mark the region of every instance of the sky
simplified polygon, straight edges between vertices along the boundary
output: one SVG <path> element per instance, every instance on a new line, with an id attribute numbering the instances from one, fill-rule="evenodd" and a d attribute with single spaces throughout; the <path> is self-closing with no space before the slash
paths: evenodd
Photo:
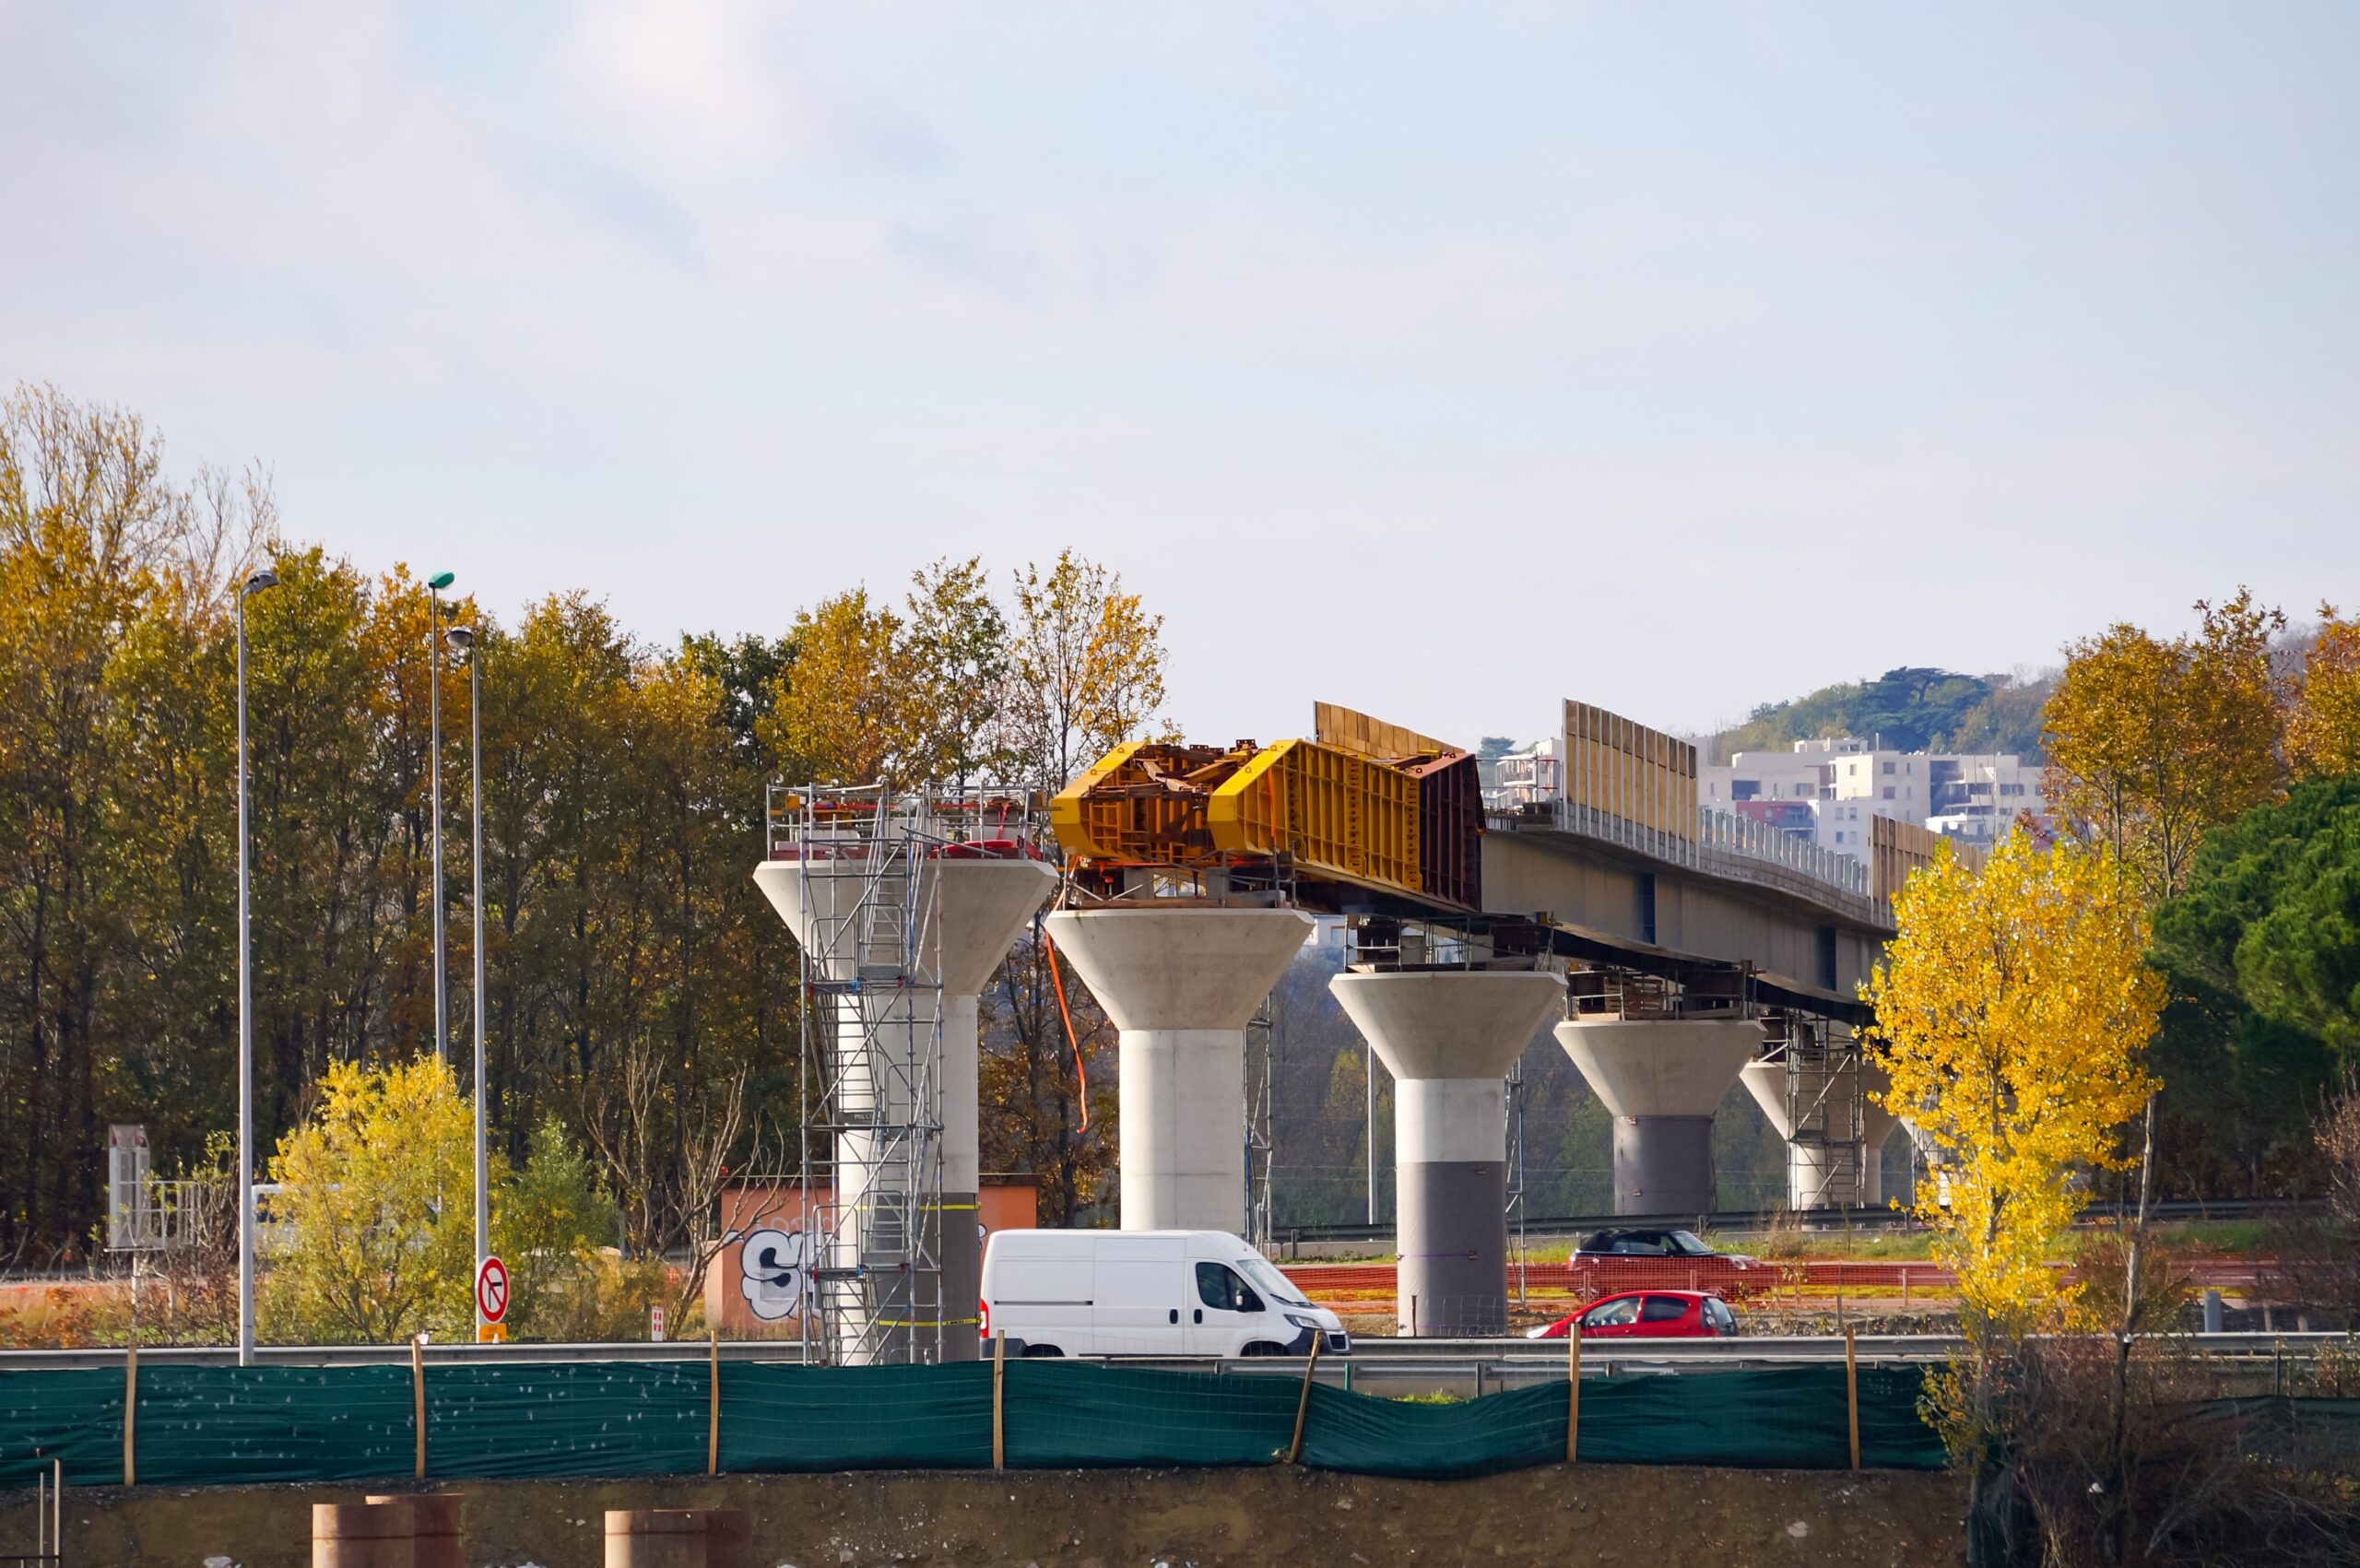
<path id="1" fill-rule="evenodd" d="M 2122 619 L 2173 632 L 2241 582 L 2295 614 L 2360 600 L 2360 14 L 2353 4 L 1228 5 L 640 3 L 86 5 L 0 0 L 0 376 L 136 409 L 164 432 L 175 466 L 266 464 L 289 532 L 375 569 L 444 570 L 504 617 L 549 591 L 585 588 L 652 643 L 686 630 L 783 633 L 797 608 L 856 583 L 890 595 L 931 559 L 980 553 L 998 574 L 1068 547 L 1113 567 L 1165 618 L 1174 715 L 1193 739 L 1304 734 L 1316 696 L 1457 740 L 1548 734 L 1566 696 L 1677 730 L 1905 663 L 1983 672 L 2053 662 L 2063 643 Z"/>

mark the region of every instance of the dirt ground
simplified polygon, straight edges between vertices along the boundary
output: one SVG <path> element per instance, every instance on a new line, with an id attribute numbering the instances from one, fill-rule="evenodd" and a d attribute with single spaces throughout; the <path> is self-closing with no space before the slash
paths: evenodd
<path id="1" fill-rule="evenodd" d="M 761 1568 L 901 1564 L 996 1568 L 1208 1568 L 1229 1564 L 1942 1564 L 1961 1562 L 1959 1490 L 1948 1476 L 1900 1473 L 1843 1474 L 1590 1466 L 1530 1470 L 1464 1482 L 1398 1481 L 1282 1468 L 1221 1470 L 911 1473 L 466 1484 L 469 1564 L 599 1568 L 605 1509 L 726 1505 L 749 1511 Z M 305 1568 L 312 1503 L 359 1500 L 361 1487 L 68 1490 L 65 1564 L 79 1568 Z M 0 1553 L 31 1550 L 34 1529 L 29 1493 L 0 1500 Z"/>

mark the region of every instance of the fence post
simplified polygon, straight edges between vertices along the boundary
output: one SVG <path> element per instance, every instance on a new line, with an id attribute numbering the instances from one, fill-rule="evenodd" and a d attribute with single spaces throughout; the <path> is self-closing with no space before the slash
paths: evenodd
<path id="1" fill-rule="evenodd" d="M 413 1390 L 415 1441 L 414 1477 L 421 1480 L 426 1478 L 428 1459 L 427 1412 L 423 1371 L 423 1335 L 414 1335 L 410 1341 Z"/>
<path id="2" fill-rule="evenodd" d="M 1291 1465 L 1299 1464 L 1312 1385 L 1324 1335 L 1315 1330 L 1299 1401 L 1287 1462 Z"/>
<path id="3" fill-rule="evenodd" d="M 1860 1468 L 1860 1440 L 1855 1330 L 1848 1323 L 1844 1329 L 1846 1362 L 1847 1417 L 1850 1468 L 1857 1472 Z"/>
<path id="4" fill-rule="evenodd" d="M 1568 1465 L 1576 1463 L 1581 1363 L 1581 1342 L 1580 1325 L 1577 1317 L 1569 1326 L 1567 1361 L 1569 1384 L 1568 1427 L 1565 1458 Z"/>
<path id="5" fill-rule="evenodd" d="M 993 1468 L 996 1472 L 1005 1470 L 1004 1415 L 1005 1345 L 1006 1336 L 1004 1328 L 995 1334 L 993 1354 L 992 1410 L 992 1436 Z"/>
<path id="6" fill-rule="evenodd" d="M 137 1351 L 136 1342 L 126 1345 L 123 1438 L 123 1484 L 127 1488 L 136 1484 L 136 1448 L 135 1440 Z"/>
<path id="7" fill-rule="evenodd" d="M 721 1387 L 718 1351 L 717 1326 L 709 1329 L 709 1404 L 707 1475 L 712 1476 L 718 1474 L 718 1450 L 721 1413 Z"/>
<path id="8" fill-rule="evenodd" d="M 1911 1304 L 1911 1280 L 1909 1268 L 1905 1264 L 1900 1270 L 1900 1279 L 1902 1290 L 1902 1303 L 1906 1310 Z"/>

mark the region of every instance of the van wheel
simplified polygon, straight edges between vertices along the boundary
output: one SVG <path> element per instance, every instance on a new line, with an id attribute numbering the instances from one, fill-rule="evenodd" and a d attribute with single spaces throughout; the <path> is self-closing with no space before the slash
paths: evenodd
<path id="1" fill-rule="evenodd" d="M 1021 1356 L 1028 1359 L 1042 1358 L 1062 1358 L 1064 1353 L 1061 1349 L 1054 1345 L 1041 1344 L 1027 1344 L 1023 1350 Z"/>
<path id="2" fill-rule="evenodd" d="M 1269 1341 L 1254 1341 L 1248 1343 L 1243 1348 L 1242 1354 L 1246 1357 L 1273 1357 L 1286 1355 L 1286 1349 L 1282 1346 Z"/>

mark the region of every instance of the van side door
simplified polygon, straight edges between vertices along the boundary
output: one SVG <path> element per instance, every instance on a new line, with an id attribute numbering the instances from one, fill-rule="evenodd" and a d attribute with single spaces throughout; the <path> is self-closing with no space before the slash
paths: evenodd
<path id="1" fill-rule="evenodd" d="M 1139 1237 L 1111 1233 L 1096 1237 L 1092 1347 L 1088 1353 L 1102 1355 L 1170 1355 L 1185 1353 L 1187 1334 L 1183 1323 L 1187 1292 L 1184 1241 L 1175 1237 Z"/>
<path id="2" fill-rule="evenodd" d="M 1267 1308 L 1261 1297 L 1235 1270 L 1221 1261 L 1196 1259 L 1190 1265 L 1194 1292 L 1187 1315 L 1190 1353 L 1221 1356 L 1239 1354 L 1244 1341 L 1249 1338 L 1282 1340 L 1284 1334 L 1262 1328 Z"/>

